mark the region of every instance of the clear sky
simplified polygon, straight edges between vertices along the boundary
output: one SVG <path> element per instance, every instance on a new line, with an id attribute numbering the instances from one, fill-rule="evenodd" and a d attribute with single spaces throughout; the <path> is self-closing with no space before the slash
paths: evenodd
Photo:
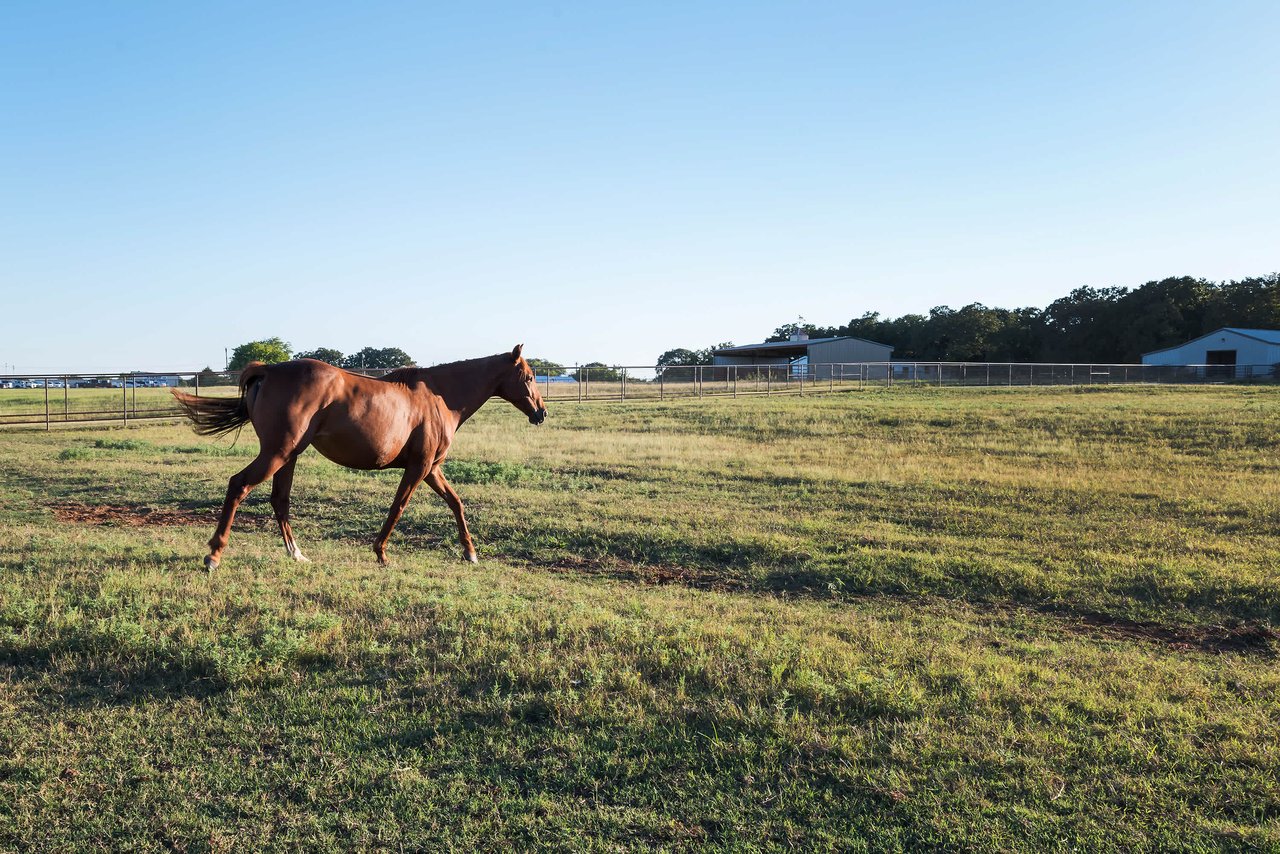
<path id="1" fill-rule="evenodd" d="M 1231 280 L 1280 268 L 1280 2 L 758 3 L 267 3 L 15 2 L 0 7 L 0 363 L 22 370 L 220 367 L 225 347 L 278 334 L 296 348 L 400 346 L 424 364 L 498 352 L 525 341 L 527 353 L 566 362 L 650 364 L 668 347 L 756 341 L 795 317 L 836 325 L 870 310 L 894 316 L 942 305 L 1042 306 L 1078 286 L 1134 285 L 1173 274 Z"/>

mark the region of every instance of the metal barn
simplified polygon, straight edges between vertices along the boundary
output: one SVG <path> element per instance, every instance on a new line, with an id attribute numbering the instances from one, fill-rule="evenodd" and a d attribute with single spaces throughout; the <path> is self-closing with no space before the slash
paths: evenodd
<path id="1" fill-rule="evenodd" d="M 1143 364 L 1156 365 L 1187 365 L 1206 366 L 1205 373 L 1237 378 L 1272 376 L 1276 365 L 1280 363 L 1280 331 L 1272 330 L 1233 328 L 1222 328 L 1180 345 L 1144 354 L 1142 358 Z"/>
<path id="2" fill-rule="evenodd" d="M 810 339 L 805 332 L 796 332 L 787 342 L 766 342 L 720 349 L 713 352 L 713 365 L 806 365 L 815 366 L 806 375 L 820 379 L 831 378 L 831 365 L 841 363 L 888 362 L 892 355 L 892 346 L 850 336 Z"/>

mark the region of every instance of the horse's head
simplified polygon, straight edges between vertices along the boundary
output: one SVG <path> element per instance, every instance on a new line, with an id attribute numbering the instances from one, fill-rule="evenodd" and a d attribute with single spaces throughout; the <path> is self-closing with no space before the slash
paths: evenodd
<path id="1" fill-rule="evenodd" d="M 503 372 L 496 394 L 513 405 L 526 415 L 532 424 L 539 425 L 545 420 L 547 413 L 543 399 L 538 390 L 533 370 L 522 356 L 522 344 L 516 346 L 509 355 L 510 368 Z"/>

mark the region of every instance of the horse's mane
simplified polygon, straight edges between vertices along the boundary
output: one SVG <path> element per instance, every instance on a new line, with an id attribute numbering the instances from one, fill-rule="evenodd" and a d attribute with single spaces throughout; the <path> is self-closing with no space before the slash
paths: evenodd
<path id="1" fill-rule="evenodd" d="M 492 356 L 479 357 L 434 365 L 427 367 L 408 366 L 397 368 L 380 377 L 381 381 L 407 383 L 421 381 L 425 377 L 443 374 L 447 375 L 456 372 L 461 369 L 477 366 L 484 362 L 491 362 L 496 359 L 502 358 L 504 354 L 497 354 Z"/>

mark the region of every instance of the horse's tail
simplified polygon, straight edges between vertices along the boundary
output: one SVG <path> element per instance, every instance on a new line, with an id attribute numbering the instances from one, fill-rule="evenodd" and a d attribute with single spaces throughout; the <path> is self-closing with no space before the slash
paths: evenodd
<path id="1" fill-rule="evenodd" d="M 220 437 L 243 427 L 250 419 L 248 400 L 253 387 L 265 377 L 266 365 L 260 362 L 252 362 L 242 370 L 239 383 L 241 395 L 235 398 L 215 397 L 199 397 L 184 393 L 174 388 L 171 392 L 179 406 L 193 425 L 196 434 Z"/>

